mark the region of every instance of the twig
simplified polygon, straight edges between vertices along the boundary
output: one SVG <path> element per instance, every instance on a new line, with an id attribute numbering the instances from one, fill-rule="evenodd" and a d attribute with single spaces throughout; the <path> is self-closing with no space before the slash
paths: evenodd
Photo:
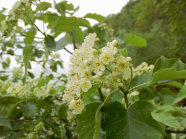
<path id="1" fill-rule="evenodd" d="M 10 120 L 10 122 L 15 122 L 22 121 L 31 120 L 31 121 L 35 119 L 12 119 L 14 120 Z"/>
<path id="2" fill-rule="evenodd" d="M 101 88 L 98 88 L 98 90 L 102 103 L 104 101 L 104 97 L 102 93 Z"/>
<path id="3" fill-rule="evenodd" d="M 33 20 L 29 18 L 31 17 L 27 16 L 27 14 L 24 15 L 29 19 L 29 20 L 32 24 L 32 25 L 36 27 L 37 30 L 45 36 L 47 35 L 41 31 L 38 27 L 37 25 L 34 25 L 36 24 L 32 21 Z"/>
<path id="4" fill-rule="evenodd" d="M 167 133 L 177 133 L 180 134 L 178 133 L 182 134 L 186 134 L 186 129 L 182 130 L 171 130 L 167 129 L 166 132 Z"/>
<path id="5" fill-rule="evenodd" d="M 77 46 L 76 46 L 74 37 L 72 32 L 69 33 L 74 47 L 74 49 L 77 49 Z"/>
<path id="6" fill-rule="evenodd" d="M 73 53 L 68 50 L 69 49 L 64 48 L 68 53 L 73 54 Z"/>

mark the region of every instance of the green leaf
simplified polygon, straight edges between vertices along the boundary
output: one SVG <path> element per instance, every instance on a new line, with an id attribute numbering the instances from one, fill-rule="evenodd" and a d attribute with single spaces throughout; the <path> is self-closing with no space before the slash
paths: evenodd
<path id="1" fill-rule="evenodd" d="M 100 102 L 99 101 L 100 96 L 99 96 L 97 91 L 99 87 L 99 85 L 94 85 L 87 91 L 89 92 L 86 92 L 83 96 L 83 103 L 86 105 L 90 103 L 96 102 Z"/>
<path id="2" fill-rule="evenodd" d="M 100 103 L 91 103 L 86 106 L 85 111 L 84 111 L 79 115 L 78 115 L 77 119 L 78 121 L 77 128 L 76 130 L 78 134 L 78 138 L 81 139 L 98 139 L 99 132 L 101 123 L 101 112 L 99 111 L 97 112 L 97 110 L 100 105 Z M 95 114 L 97 113 L 97 115 Z"/>
<path id="3" fill-rule="evenodd" d="M 152 81 L 154 81 L 169 80 L 174 79 L 186 79 L 186 65 L 181 61 L 178 59 L 172 58 L 174 59 L 168 59 L 164 57 L 162 57 L 158 59 L 155 64 L 153 71 L 153 77 Z"/>
<path id="4" fill-rule="evenodd" d="M 23 53 L 23 60 L 25 68 L 25 78 L 27 74 L 27 70 L 29 65 L 29 61 L 31 57 L 32 53 L 32 51 L 33 47 L 31 46 L 26 46 L 25 48 L 24 46 Z"/>
<path id="5" fill-rule="evenodd" d="M 156 62 L 154 66 L 153 73 L 155 73 L 157 71 L 164 69 L 172 68 L 176 70 L 177 71 L 186 70 L 185 65 L 181 60 L 175 58 L 169 59 L 164 57 L 160 57 Z"/>
<path id="6" fill-rule="evenodd" d="M 134 91 L 135 90 L 144 88 L 149 86 L 152 85 L 151 78 L 152 80 L 152 73 L 151 72 L 147 72 L 147 73 L 137 76 L 135 76 L 131 83 L 131 85 L 129 91 L 130 92 Z"/>
<path id="7" fill-rule="evenodd" d="M 172 104 L 176 96 L 176 94 L 172 92 L 170 88 L 162 88 L 158 94 L 159 97 L 161 101 L 161 104 L 165 105 L 166 104 Z"/>
<path id="8" fill-rule="evenodd" d="M 63 119 L 67 118 L 67 114 L 68 106 L 64 104 L 62 104 L 59 109 L 58 112 L 59 118 L 63 118 Z"/>
<path id="9" fill-rule="evenodd" d="M 47 2 L 40 2 L 37 6 L 36 11 L 45 11 L 52 6 L 51 3 Z"/>
<path id="10" fill-rule="evenodd" d="M 51 50 L 55 50 L 56 48 L 56 44 L 53 36 L 49 35 L 45 36 L 45 44 L 47 49 Z"/>
<path id="11" fill-rule="evenodd" d="M 0 96 L 0 105 L 3 105 L 14 104 L 18 103 L 20 100 L 19 98 L 11 96 Z"/>
<path id="12" fill-rule="evenodd" d="M 70 11 L 74 10 L 74 8 L 73 4 L 70 3 L 69 5 L 67 2 L 68 1 L 62 1 L 58 3 L 56 8 L 59 13 L 63 12 L 61 13 L 65 15 L 66 10 Z"/>
<path id="13" fill-rule="evenodd" d="M 55 51 L 57 51 L 65 48 L 65 47 L 68 43 L 68 39 L 65 37 L 62 38 L 56 42 L 56 47 Z"/>
<path id="14" fill-rule="evenodd" d="M 141 37 L 131 34 L 128 34 L 125 39 L 125 42 L 136 46 L 139 47 L 146 47 L 147 45 L 147 43 L 145 39 Z"/>
<path id="15" fill-rule="evenodd" d="M 157 83 L 157 81 L 166 80 L 181 79 L 186 79 L 186 70 L 180 71 L 176 71 L 176 70 L 172 68 L 167 68 L 169 69 L 163 69 L 158 71 L 153 74 L 153 76 L 152 81 L 156 81 Z"/>
<path id="16" fill-rule="evenodd" d="M 9 65 L 7 64 L 9 63 L 3 62 L 1 64 L 3 68 L 4 69 L 8 68 Z"/>
<path id="17" fill-rule="evenodd" d="M 55 28 L 55 31 L 60 32 L 73 32 L 74 29 L 80 26 L 89 28 L 90 26 L 89 20 L 88 22 L 86 19 L 85 19 L 74 17 L 66 17 L 62 16 L 58 18 L 58 21 Z"/>
<path id="18" fill-rule="evenodd" d="M 103 128 L 106 132 L 106 138 L 109 139 L 115 139 L 113 138 L 120 139 L 158 139 L 162 138 L 163 131 L 162 130 L 160 126 L 156 121 L 152 119 L 151 114 L 152 109 L 153 111 L 153 106 L 149 103 L 143 101 L 139 101 L 134 104 L 130 106 L 128 110 L 125 109 L 120 103 L 116 102 L 106 105 L 102 110 L 105 114 L 105 120 L 103 124 Z"/>
<path id="19" fill-rule="evenodd" d="M 177 103 L 183 100 L 184 99 L 186 99 L 186 85 L 183 86 L 183 87 L 179 92 L 176 97 L 174 101 L 174 103 Z"/>
<path id="20" fill-rule="evenodd" d="M 171 109 L 173 108 L 167 105 L 162 106 L 164 107 L 160 107 L 155 110 L 151 113 L 152 117 L 157 121 L 163 124 L 173 128 L 179 128 L 180 126 L 179 122 L 178 122 L 174 116 L 169 112 L 169 110 L 173 110 Z M 174 107 L 173 109 L 175 109 Z"/>
<path id="21" fill-rule="evenodd" d="M 41 87 L 46 85 L 47 84 L 46 79 L 42 78 L 40 78 L 37 84 L 37 87 Z"/>
<path id="22" fill-rule="evenodd" d="M 1 112 L 0 110 L 0 126 L 2 126 L 7 127 L 11 129 L 12 128 L 10 122 L 8 118 L 9 117 L 2 113 Z"/>
<path id="23" fill-rule="evenodd" d="M 43 54 L 43 51 L 41 50 L 35 49 L 35 53 L 34 53 L 37 58 L 41 58 Z"/>
<path id="24" fill-rule="evenodd" d="M 121 103 L 122 102 L 123 94 L 122 95 L 121 91 L 116 91 L 116 93 L 115 91 L 111 97 L 111 102 L 115 102 L 116 101 Z"/>
<path id="25" fill-rule="evenodd" d="M 29 102 L 25 104 L 22 104 L 23 108 L 23 109 L 25 116 L 30 117 L 34 117 L 37 113 L 37 107 L 35 103 Z"/>
<path id="26" fill-rule="evenodd" d="M 14 51 L 11 49 L 10 48 L 7 52 L 7 54 L 14 55 Z"/>
<path id="27" fill-rule="evenodd" d="M 89 13 L 85 15 L 84 18 L 89 18 L 99 21 L 97 22 L 102 22 L 106 20 L 107 19 L 103 16 L 99 14 L 93 13 Z"/>
<path id="28" fill-rule="evenodd" d="M 36 36 L 36 31 L 35 30 L 31 30 L 25 33 L 25 37 L 24 42 L 27 44 L 32 44 L 32 43 L 34 40 L 35 34 Z"/>
<path id="29" fill-rule="evenodd" d="M 175 81 L 174 81 L 166 83 L 164 85 L 172 86 L 180 89 L 184 86 L 179 82 Z"/>

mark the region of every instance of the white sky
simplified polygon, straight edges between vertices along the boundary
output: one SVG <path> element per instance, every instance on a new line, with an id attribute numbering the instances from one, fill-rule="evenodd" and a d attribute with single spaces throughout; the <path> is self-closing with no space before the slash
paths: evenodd
<path id="1" fill-rule="evenodd" d="M 80 7 L 80 9 L 77 14 L 79 16 L 83 16 L 87 13 L 92 13 L 103 14 L 101 15 L 106 16 L 110 14 L 114 14 L 120 12 L 121 8 L 130 0 L 66 0 L 70 3 L 72 3 L 76 6 L 79 5 Z M 8 9 L 10 9 L 16 0 L 0 0 L 0 8 L 4 7 Z M 44 0 L 46 1 L 53 2 L 53 0 Z M 56 2 L 60 1 L 62 0 L 56 0 Z"/>
<path id="2" fill-rule="evenodd" d="M 81 17 L 88 13 L 95 13 L 100 14 L 104 16 L 107 16 L 111 14 L 115 14 L 119 12 L 122 8 L 129 0 L 67 0 L 68 2 L 73 4 L 76 8 L 79 4 L 80 8 L 79 11 L 74 15 L 77 16 Z M 63 72 L 67 74 L 69 59 L 70 56 L 66 51 L 62 50 L 61 51 L 57 52 L 61 54 L 61 58 L 63 59 L 64 63 L 64 68 Z M 16 0 L 0 0 L 0 10 L 3 6 L 4 7 L 8 9 L 11 9 L 12 6 Z M 42 68 L 39 65 L 33 64 L 33 72 L 38 73 L 38 69 Z M 68 49 L 72 51 L 72 46 L 68 46 Z M 53 2 L 53 0 L 45 0 L 43 1 Z M 90 19 L 91 24 L 96 23 L 91 20 Z M 56 2 L 62 1 L 60 0 L 56 0 Z M 13 64 L 13 66 L 17 66 L 15 65 Z"/>

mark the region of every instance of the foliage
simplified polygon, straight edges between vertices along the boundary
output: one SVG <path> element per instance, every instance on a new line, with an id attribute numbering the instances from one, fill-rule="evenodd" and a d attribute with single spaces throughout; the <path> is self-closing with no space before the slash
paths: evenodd
<path id="1" fill-rule="evenodd" d="M 179 59 L 162 57 L 158 58 L 154 65 L 148 65 L 145 61 L 137 66 L 133 65 L 136 61 L 130 57 L 131 52 L 127 53 L 127 48 L 132 45 L 138 47 L 136 50 L 144 51 L 146 49 L 150 49 L 146 40 L 137 34 L 129 32 L 127 36 L 123 38 L 125 34 L 120 34 L 113 37 L 113 30 L 109 28 L 106 23 L 101 23 L 106 19 L 102 16 L 94 13 L 89 13 L 82 17 L 77 17 L 73 15 L 79 9 L 66 1 L 54 2 L 48 2 L 37 0 L 20 0 L 15 3 L 7 16 L 5 8 L 1 10 L 0 19 L 1 23 L 0 54 L 1 58 L 0 81 L 0 138 L 15 138 L 13 139 L 26 138 L 32 139 L 43 138 L 56 139 L 61 138 L 68 139 L 72 138 L 87 139 L 137 139 L 185 138 L 186 130 L 186 110 L 185 106 L 186 92 L 186 64 Z M 133 23 L 137 17 L 140 22 L 149 15 L 147 11 L 151 10 L 150 15 L 155 12 L 151 1 L 130 1 L 123 13 L 139 13 L 142 4 L 149 5 L 145 8 L 142 8 L 143 14 L 139 16 L 130 14 L 129 23 Z M 63 69 L 63 63 L 60 57 L 59 50 L 66 50 L 71 56 L 68 75 L 62 74 L 59 68 Z M 41 65 L 41 69 L 37 69 L 37 72 L 41 71 L 40 75 L 31 72 L 34 63 Z M 148 30 L 149 26 L 142 26 L 138 21 L 135 26 L 140 30 Z M 90 18 L 96 20 L 101 24 L 91 26 L 88 20 Z M 13 58 L 17 61 L 18 67 L 12 68 Z M 69 44 L 72 44 L 74 48 L 73 52 L 68 50 Z M 156 32 L 158 29 L 156 25 L 152 32 Z M 125 23 L 130 29 L 132 24 Z M 38 21 L 42 23 L 42 27 L 39 26 Z M 149 52 L 149 57 L 154 58 Z M 130 10 L 130 6 L 135 8 Z M 160 44 L 165 41 L 161 40 Z M 154 22 L 150 25 L 154 26 Z"/>
<path id="2" fill-rule="evenodd" d="M 144 61 L 153 64 L 158 57 L 162 56 L 180 58 L 186 63 L 186 57 L 185 37 L 186 33 L 185 26 L 185 12 L 186 2 L 182 0 L 174 1 L 176 0 L 165 0 L 167 1 L 159 0 L 152 1 L 148 0 L 132 0 L 127 3 L 127 5 L 122 8 L 121 12 L 115 15 L 109 16 L 106 21 L 110 27 L 114 29 L 114 35 L 122 40 L 126 38 L 128 34 L 139 35 L 145 38 L 147 42 L 147 47 L 142 49 L 133 47 L 134 45 L 124 45 L 121 47 L 126 47 L 130 56 L 134 59 L 135 67 Z"/>

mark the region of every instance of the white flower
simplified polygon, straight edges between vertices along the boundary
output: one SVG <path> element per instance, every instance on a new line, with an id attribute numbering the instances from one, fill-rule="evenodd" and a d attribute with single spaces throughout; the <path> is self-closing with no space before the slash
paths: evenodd
<path id="1" fill-rule="evenodd" d="M 91 82 L 89 80 L 83 79 L 81 81 L 81 88 L 83 92 L 87 92 L 92 86 Z"/>
<path id="2" fill-rule="evenodd" d="M 107 64 L 112 61 L 114 60 L 114 56 L 117 52 L 117 47 L 116 49 L 115 45 L 117 41 L 114 40 L 114 41 L 107 43 L 107 46 L 102 48 L 101 51 L 100 60 L 101 60 L 103 64 Z"/>
<path id="3" fill-rule="evenodd" d="M 78 99 L 80 100 L 72 100 L 69 105 L 70 109 L 72 109 L 72 110 L 74 114 L 78 114 L 81 113 L 84 108 L 84 106 L 82 100 Z"/>
<path id="4" fill-rule="evenodd" d="M 93 34 L 88 34 L 90 35 L 86 36 L 82 45 L 82 47 L 87 47 L 92 48 L 94 45 L 96 38 L 96 34 L 95 33 L 91 33 Z"/>
<path id="5" fill-rule="evenodd" d="M 16 1 L 9 12 L 9 14 L 14 14 L 14 13 L 20 6 L 22 2 L 23 1 L 18 1 L 20 0 Z"/>
<path id="6" fill-rule="evenodd" d="M 98 72 L 106 70 L 105 69 L 105 67 L 101 61 L 102 60 L 96 59 L 93 64 L 94 71 L 97 73 Z"/>

